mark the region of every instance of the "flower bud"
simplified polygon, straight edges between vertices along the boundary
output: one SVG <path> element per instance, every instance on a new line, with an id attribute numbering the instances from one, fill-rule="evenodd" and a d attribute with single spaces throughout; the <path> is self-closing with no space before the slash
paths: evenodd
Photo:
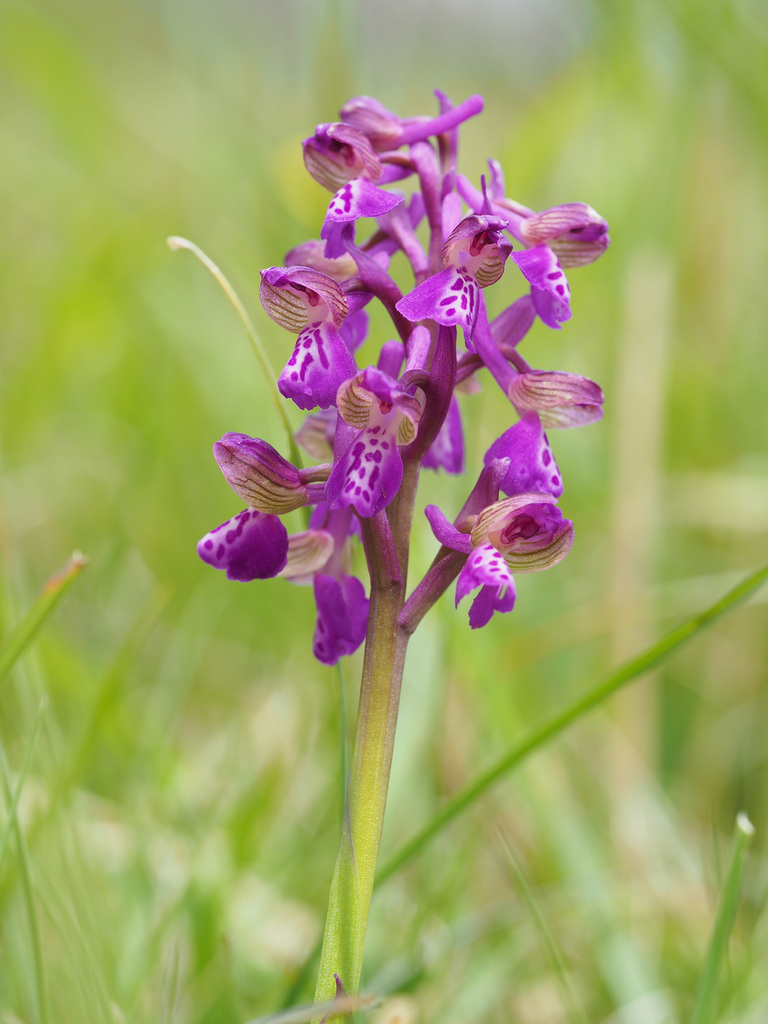
<path id="1" fill-rule="evenodd" d="M 548 243 L 556 253 L 563 267 L 579 266 L 596 260 L 610 244 L 607 222 L 591 207 L 583 203 L 569 203 L 554 207 L 523 219 L 519 226 L 521 237 L 529 245 Z"/>
<path id="2" fill-rule="evenodd" d="M 564 519 L 554 497 L 550 494 L 531 492 L 517 495 L 495 503 L 481 512 L 472 528 L 471 537 L 473 548 L 489 543 L 501 553 L 510 571 L 520 573 L 540 571 L 552 567 L 564 558 L 570 550 L 573 540 L 573 523 Z"/>
<path id="3" fill-rule="evenodd" d="M 367 96 L 351 98 L 341 109 L 339 113 L 342 121 L 363 133 L 377 150 L 387 149 L 402 134 L 401 120 L 376 100 Z"/>
<path id="4" fill-rule="evenodd" d="M 602 390 L 594 381 L 579 375 L 555 371 L 532 370 L 514 377 L 508 388 L 508 397 L 521 416 L 530 411 L 537 412 L 544 428 L 570 428 L 588 424 L 599 420 L 603 414 L 602 404 L 604 399 Z"/>
<path id="5" fill-rule="evenodd" d="M 306 266 L 274 267 L 261 271 L 260 300 L 268 317 L 292 333 L 300 334 L 310 323 L 330 322 L 338 329 L 348 314 L 349 310 L 347 299 L 338 283 L 325 274 Z"/>
<path id="6" fill-rule="evenodd" d="M 313 178 L 325 188 L 334 193 L 347 182 L 355 178 L 364 177 L 371 181 L 377 181 L 381 173 L 381 164 L 369 140 L 363 132 L 348 124 L 333 123 L 318 125 L 313 136 L 303 141 L 303 149 L 305 166 Z"/>
<path id="7" fill-rule="evenodd" d="M 228 433 L 213 446 L 214 455 L 228 484 L 247 504 L 261 512 L 274 515 L 285 514 L 306 504 L 308 492 L 298 470 L 265 441 L 236 433 Z"/>

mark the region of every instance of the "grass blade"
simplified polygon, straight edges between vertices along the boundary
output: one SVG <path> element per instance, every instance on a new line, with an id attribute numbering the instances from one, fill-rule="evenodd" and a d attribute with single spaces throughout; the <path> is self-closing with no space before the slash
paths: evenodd
<path id="1" fill-rule="evenodd" d="M 626 662 L 606 678 L 560 712 L 550 717 L 527 738 L 513 747 L 474 781 L 448 801 L 425 827 L 391 856 L 379 869 L 376 880 L 379 885 L 411 860 L 450 822 L 470 806 L 496 782 L 564 731 L 587 712 L 598 706 L 624 686 L 660 665 L 679 648 L 746 599 L 768 580 L 768 565 L 750 575 L 711 606 L 674 629 L 637 656 Z"/>
<path id="2" fill-rule="evenodd" d="M 754 828 L 744 812 L 737 815 L 735 843 L 731 862 L 698 985 L 691 1024 L 710 1024 L 715 1014 L 717 983 L 726 954 L 729 938 L 735 919 L 739 898 L 746 848 L 754 833 Z"/>
<path id="3" fill-rule="evenodd" d="M 286 434 L 291 460 L 297 466 L 301 466 L 300 455 L 294 438 L 292 429 L 275 383 L 277 378 L 264 348 L 247 311 L 232 285 L 217 265 L 194 243 L 187 239 L 177 236 L 172 236 L 167 239 L 167 244 L 172 251 L 185 249 L 193 253 L 219 283 L 240 318 L 271 392 L 275 407 Z"/>
<path id="4" fill-rule="evenodd" d="M 12 631 L 0 646 L 0 682 L 4 678 L 35 637 L 40 628 L 87 563 L 87 559 L 80 552 L 74 552 L 66 565 L 47 582 L 41 595 L 25 617 Z"/>
<path id="5" fill-rule="evenodd" d="M 0 783 L 9 812 L 10 821 L 16 837 L 19 859 L 22 894 L 28 917 L 32 944 L 36 987 L 37 991 L 38 1018 L 41 1024 L 50 1024 L 49 998 L 38 918 L 35 904 L 29 856 L 24 835 L 17 816 L 11 784 L 10 774 L 2 745 L 0 745 Z"/>
<path id="6" fill-rule="evenodd" d="M 40 703 L 33 728 L 32 736 L 26 748 L 22 764 L 7 812 L 7 819 L 5 828 L 0 836 L 0 868 L 1 870 L 7 846 L 14 826 L 17 809 L 21 794 L 41 728 L 44 714 L 47 707 L 47 699 L 43 699 Z"/>
<path id="7" fill-rule="evenodd" d="M 520 863 L 504 830 L 499 829 L 502 846 L 512 875 L 520 890 L 550 964 L 551 969 L 560 992 L 563 1005 L 572 1024 L 587 1024 L 587 1020 L 577 1001 L 571 985 L 563 958 L 554 936 L 537 902 Z"/>

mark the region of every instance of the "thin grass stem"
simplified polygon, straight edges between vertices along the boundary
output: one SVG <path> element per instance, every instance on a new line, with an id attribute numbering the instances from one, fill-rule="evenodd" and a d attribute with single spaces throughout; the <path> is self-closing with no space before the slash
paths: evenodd
<path id="1" fill-rule="evenodd" d="M 755 831 L 753 826 L 746 814 L 742 812 L 737 816 L 733 854 L 720 901 L 702 972 L 699 979 L 693 1011 L 690 1020 L 690 1024 L 710 1024 L 715 1018 L 718 981 L 726 956 L 729 939 L 735 920 L 739 899 L 746 849 Z"/>
<path id="2" fill-rule="evenodd" d="M 39 924 L 35 903 L 30 862 L 24 834 L 14 807 L 10 773 L 3 748 L 0 743 L 0 782 L 9 811 L 16 838 L 19 858 L 22 894 L 28 917 L 33 954 L 38 1016 L 40 1024 L 50 1024 L 49 997 Z"/>
<path id="3" fill-rule="evenodd" d="M 24 618 L 15 627 L 0 646 L 0 682 L 8 674 L 18 659 L 34 639 L 40 628 L 87 563 L 87 559 L 79 552 L 74 552 L 66 565 L 47 582 L 40 596 Z"/>
<path id="4" fill-rule="evenodd" d="M 193 253 L 218 282 L 236 311 L 244 327 L 271 393 L 275 407 L 284 430 L 292 462 L 297 466 L 301 466 L 301 457 L 293 435 L 293 430 L 281 401 L 281 396 L 275 384 L 277 377 L 271 365 L 269 358 L 255 329 L 248 313 L 234 288 L 221 270 L 200 247 L 188 239 L 178 236 L 170 236 L 166 242 L 172 251 L 185 249 Z"/>
<path id="5" fill-rule="evenodd" d="M 504 830 L 500 828 L 499 833 L 503 850 L 512 874 L 521 892 L 550 963 L 556 982 L 561 994 L 561 998 L 571 1024 L 587 1024 L 587 1019 L 577 1000 L 570 983 L 563 958 L 554 936 L 537 902 L 520 863 Z"/>
<path id="6" fill-rule="evenodd" d="M 7 821 L 0 839 L 0 869 L 1 869 L 10 837 L 14 827 L 18 805 L 30 765 L 32 756 L 41 730 L 44 715 L 47 708 L 47 699 L 43 698 L 40 703 L 33 728 L 32 735 L 27 745 L 17 779 L 16 783 L 7 812 Z"/>

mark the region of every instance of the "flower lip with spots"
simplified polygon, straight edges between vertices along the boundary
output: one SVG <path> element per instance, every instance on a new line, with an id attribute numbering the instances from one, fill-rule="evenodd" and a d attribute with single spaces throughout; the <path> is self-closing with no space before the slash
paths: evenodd
<path id="1" fill-rule="evenodd" d="M 444 269 L 428 278 L 397 303 L 397 310 L 413 323 L 429 318 L 444 326 L 460 325 L 469 345 L 477 321 L 480 299 L 479 289 L 485 288 L 497 282 L 504 273 L 504 265 L 512 247 L 502 236 L 504 222 L 498 218 L 473 215 L 462 220 L 451 233 L 442 247 L 441 254 Z"/>
<path id="2" fill-rule="evenodd" d="M 404 390 L 396 380 L 375 367 L 369 367 L 340 386 L 337 398 L 339 413 L 347 424 L 358 429 L 345 454 L 336 464 L 328 480 L 327 491 L 330 508 L 354 507 L 358 514 L 366 518 L 375 515 L 392 501 L 400 487 L 403 471 L 400 447 L 410 444 L 415 437 L 422 411 L 421 401 Z"/>
<path id="3" fill-rule="evenodd" d="M 356 365 L 353 356 L 339 331 L 349 311 L 348 301 L 339 284 L 327 275 L 308 267 L 295 266 L 270 268 L 261 272 L 262 280 L 260 295 L 264 309 L 275 322 L 298 335 L 294 349 L 278 380 L 279 391 L 302 409 L 329 408 L 334 404 L 336 392 L 341 382 L 355 373 Z"/>

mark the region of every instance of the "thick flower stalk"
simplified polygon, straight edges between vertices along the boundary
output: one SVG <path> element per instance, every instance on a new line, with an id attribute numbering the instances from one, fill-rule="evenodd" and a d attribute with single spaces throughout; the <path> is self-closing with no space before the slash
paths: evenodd
<path id="1" fill-rule="evenodd" d="M 307 414 L 295 437 L 314 465 L 293 465 L 264 440 L 231 432 L 215 443 L 213 452 L 226 481 L 247 507 L 204 536 L 197 547 L 201 558 L 237 582 L 281 577 L 312 586 L 318 611 L 312 651 L 321 662 L 331 666 L 365 642 L 360 698 L 342 839 L 334 874 L 316 995 L 319 1002 L 356 993 L 383 820 L 407 644 L 424 615 L 455 581 L 455 604 L 469 597 L 469 626 L 479 628 L 516 605 L 515 574 L 549 569 L 569 554 L 575 529 L 559 508 L 564 483 L 544 430 L 581 426 L 601 418 L 603 395 L 597 383 L 575 373 L 534 367 L 519 351 L 535 321 L 558 330 L 572 317 L 567 270 L 596 260 L 609 245 L 606 222 L 584 203 L 566 203 L 537 213 L 507 196 L 501 167 L 490 160 L 488 177 L 474 184 L 457 172 L 458 127 L 483 109 L 480 96 L 454 107 L 441 92 L 436 116 L 400 118 L 370 97 L 353 98 L 341 109 L 339 122 L 320 125 L 304 143 L 304 160 L 310 175 L 333 195 L 318 237 L 293 246 L 281 265 L 262 270 L 260 296 L 266 315 L 296 337 L 277 382 L 281 395 Z M 460 475 L 465 467 L 461 403 L 470 401 L 485 370 L 509 400 L 509 420 L 497 438 L 487 438 L 485 457 L 451 514 L 429 505 L 426 519 L 440 547 L 424 578 L 408 588 L 408 556 L 415 499 L 421 468 Z M 383 338 L 375 364 L 362 363 L 357 354 L 368 333 L 367 304 L 380 301 L 392 321 L 392 337 Z M 494 286 L 521 293 L 490 321 L 484 292 Z M 388 271 L 394 260 L 406 261 L 414 286 L 404 295 Z M 305 508 L 307 528 L 291 535 L 280 517 Z M 354 548 L 362 544 L 369 587 L 352 573 Z M 408 202 L 396 185 L 412 178 Z M 370 227 L 366 239 L 358 238 L 358 220 Z"/>

